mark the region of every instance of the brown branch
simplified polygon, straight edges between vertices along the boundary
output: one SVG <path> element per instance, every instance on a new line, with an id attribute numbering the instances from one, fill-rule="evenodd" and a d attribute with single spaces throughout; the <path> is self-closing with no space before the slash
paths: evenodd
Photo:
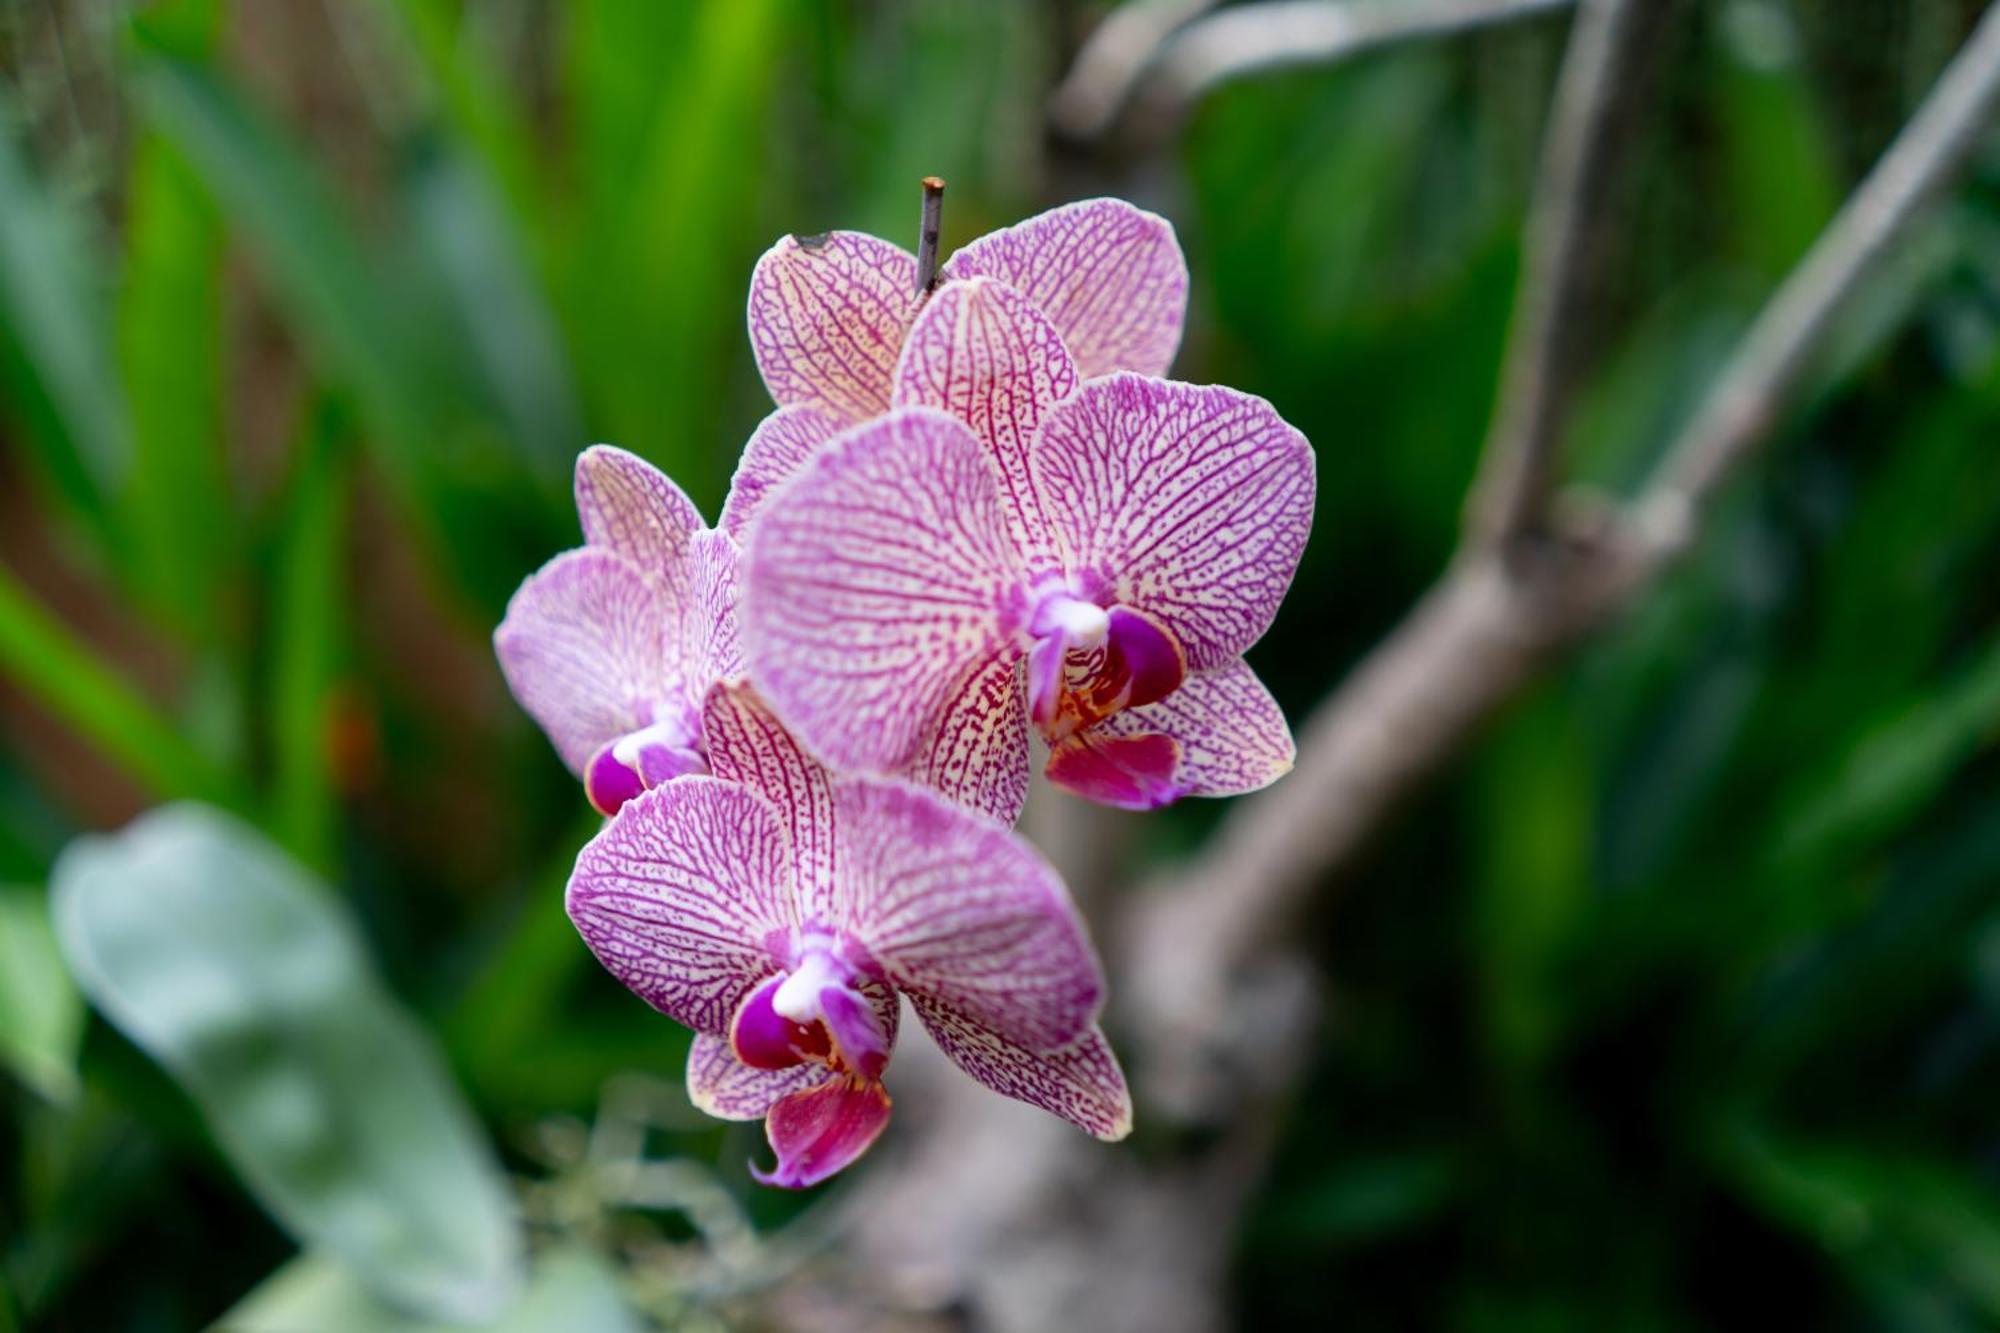
<path id="1" fill-rule="evenodd" d="M 1132 0 L 1114 10 L 1097 25 L 1072 64 L 1071 69 L 1051 96 L 1050 123 L 1057 131 L 1080 140 L 1095 138 L 1109 129 L 1130 98 L 1132 91 L 1173 33 L 1185 23 L 1215 6 L 1216 0 Z"/>
<path id="2" fill-rule="evenodd" d="M 1068 104 L 1090 107 L 1090 116 L 1071 114 L 1057 121 L 1057 127 L 1079 138 L 1103 137 L 1125 120 L 1157 133 L 1173 125 L 1203 96 L 1229 81 L 1280 69 L 1333 63 L 1398 42 L 1465 32 L 1564 8 L 1576 0 L 1409 0 L 1396 4 L 1350 0 L 1267 0 L 1228 9 L 1165 32 L 1151 57 L 1132 66 L 1129 84 L 1087 98 L 1071 91 Z"/>
<path id="3" fill-rule="evenodd" d="M 1534 532 L 1546 517 L 1560 440 L 1575 387 L 1582 373 L 1589 278 L 1598 266 L 1610 196 L 1673 5 L 1662 0 L 1583 0 L 1573 26 L 1556 92 L 1527 229 L 1524 265 L 1503 365 L 1501 389 L 1473 496 L 1471 518 L 1474 540 L 1500 545 Z"/>
<path id="4" fill-rule="evenodd" d="M 937 176 L 925 176 L 922 181 L 922 200 L 917 261 L 916 290 L 919 296 L 927 295 L 934 290 L 938 282 L 941 221 L 945 182 Z"/>

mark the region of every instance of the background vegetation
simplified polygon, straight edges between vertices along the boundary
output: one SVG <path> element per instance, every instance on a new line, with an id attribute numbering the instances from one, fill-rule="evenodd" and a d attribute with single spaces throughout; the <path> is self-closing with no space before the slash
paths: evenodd
<path id="1" fill-rule="evenodd" d="M 849 226 L 909 239 L 921 174 L 950 179 L 946 247 L 1063 198 L 1111 189 L 1168 213 L 1191 257 L 1196 307 L 1177 374 L 1264 393 L 1317 445 L 1322 501 L 1300 584 L 1253 662 L 1297 718 L 1398 618 L 1450 551 L 1491 403 L 1561 18 L 1229 87 L 1155 153 L 1091 152 L 1044 136 L 1046 94 L 1100 8 L 1076 3 L 243 0 L 0 2 L 0 1222 L 0 1328 L 182 1330 L 213 1322 L 309 1241 L 435 1312 L 467 1298 L 463 1273 L 508 1266 L 487 1137 L 523 1190 L 542 1262 L 527 1327 L 618 1327 L 620 1305 L 696 1321 L 725 1295 L 698 1259 L 741 1243 L 731 1208 L 776 1229 L 800 1204 L 748 1184 L 756 1128 L 720 1128 L 671 1103 L 686 1039 L 594 968 L 556 905 L 568 862 L 593 825 L 571 779 L 503 691 L 487 638 L 518 579 L 575 537 L 566 475 L 580 445 L 609 439 L 659 462 L 712 513 L 764 400 L 742 330 L 749 267 L 777 234 Z M 2000 156 L 1951 201 L 1845 330 L 1836 367 L 1668 590 L 1510 714 L 1323 904 L 1316 938 L 1332 1000 L 1311 1074 L 1237 1249 L 1234 1301 L 1250 1327 L 1340 1318 L 1353 1328 L 1982 1328 L 2000 1322 Z M 1583 473 L 1614 487 L 1640 476 L 1725 348 L 1907 114 L 1977 14 L 1961 0 L 1703 0 L 1684 9 L 1623 193 L 1591 386 L 1569 446 Z M 172 869 L 102 843 L 64 865 L 99 886 L 91 1018 L 50 931 L 46 884 L 70 839 L 179 798 L 231 810 L 241 825 L 181 812 L 152 827 Z M 588 1172 L 591 1122 L 711 1170 L 654 1183 L 687 1215 L 611 1208 Z M 381 1318 L 314 1259 L 262 1295 L 353 1329 Z M 332 1087 L 342 1154 L 287 1158 L 285 1089 Z M 337 1225 L 396 1187 L 435 1207 L 443 1244 Z M 1148 856 L 1185 851 L 1217 814 L 1203 807 L 1152 817 Z M 176 930 L 205 911 L 237 924 L 217 936 Z"/>

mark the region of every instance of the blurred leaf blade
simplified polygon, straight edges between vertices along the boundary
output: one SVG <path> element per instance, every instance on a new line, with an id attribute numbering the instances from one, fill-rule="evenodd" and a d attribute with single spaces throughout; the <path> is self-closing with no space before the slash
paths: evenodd
<path id="1" fill-rule="evenodd" d="M 303 1330 L 340 1330 L 352 1333 L 464 1333 L 465 1324 L 446 1324 L 405 1316 L 376 1300 L 333 1259 L 308 1253 L 279 1269 L 213 1326 L 213 1333 L 299 1333 Z M 643 1326 L 625 1303 L 613 1275 L 601 1260 L 582 1250 L 549 1252 L 538 1261 L 529 1285 L 518 1301 L 496 1320 L 478 1326 L 487 1333 L 542 1333 L 546 1330 L 575 1330 L 579 1333 L 642 1333 Z"/>
<path id="2" fill-rule="evenodd" d="M 4 334 L 18 399 L 45 467 L 62 496 L 108 545 L 115 542 L 115 530 L 106 523 L 108 508 L 126 484 L 131 465 L 129 426 L 113 353 L 109 296 L 94 276 L 101 271 L 90 224 L 37 179 L 6 121 L 7 106 L 0 102 L 0 334 Z"/>
<path id="3" fill-rule="evenodd" d="M 66 850 L 54 873 L 55 927 L 70 968 L 95 1005 L 175 1077 L 198 1105 L 222 1150 L 267 1208 L 297 1236 L 339 1255 L 373 1292 L 438 1318 L 484 1318 L 503 1307 L 517 1288 L 521 1237 L 500 1166 L 427 1036 L 377 979 L 353 924 L 328 892 L 248 826 L 215 810 L 184 803 L 155 810 L 118 834 L 83 838 Z"/>
<path id="4" fill-rule="evenodd" d="M 225 804 L 237 800 L 235 784 L 148 703 L 48 612 L 4 567 L 0 567 L 0 673 L 86 738 L 158 797 L 197 797 Z"/>
<path id="5" fill-rule="evenodd" d="M 322 398 L 309 412 L 289 494 L 272 595 L 271 705 L 274 757 L 272 804 L 274 825 L 285 844 L 306 863 L 324 871 L 331 863 L 336 812 L 336 786 L 330 743 L 333 704 L 345 643 L 345 558 L 348 534 L 349 494 L 345 424 L 336 405 Z"/>
<path id="6" fill-rule="evenodd" d="M 75 1096 L 78 1086 L 75 1064 L 84 1029 L 84 1006 L 58 951 L 46 896 L 39 887 L 0 884 L 0 1060 L 25 1083 L 51 1101 L 67 1102 Z"/>

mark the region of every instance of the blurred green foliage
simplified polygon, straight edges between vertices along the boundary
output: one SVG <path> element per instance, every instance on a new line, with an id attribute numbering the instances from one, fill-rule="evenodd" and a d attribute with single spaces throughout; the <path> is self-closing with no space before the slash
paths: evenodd
<path id="1" fill-rule="evenodd" d="M 538 1125 L 593 1112 L 607 1077 L 634 1068 L 676 1079 L 686 1039 L 597 974 L 554 904 L 588 820 L 570 780 L 501 690 L 485 638 L 517 580 L 575 537 L 565 478 L 580 445 L 607 438 L 658 461 L 713 513 L 740 443 L 765 408 L 741 326 L 749 266 L 777 234 L 846 225 L 906 236 L 922 173 L 948 176 L 947 246 L 1067 195 L 1111 190 L 1170 214 L 1191 256 L 1196 310 L 1178 373 L 1267 395 L 1318 447 L 1322 500 L 1306 568 L 1255 664 L 1297 718 L 1402 612 L 1448 556 L 1490 404 L 1560 21 L 1249 82 L 1212 97 L 1163 159 L 1130 160 L 1044 142 L 1040 107 L 1094 8 L 1069 4 L 365 0 L 287 6 L 169 1 L 0 7 L 0 882 L 0 1329 L 201 1328 L 285 1262 L 293 1246 L 243 1190 L 227 1123 L 101 1022 L 83 1038 L 41 890 L 67 837 L 172 797 L 225 807 L 335 885 L 400 1000 L 437 1039 L 512 1167 L 534 1175 Z M 1850 324 L 1835 365 L 1670 587 L 1511 714 L 1325 903 L 1319 936 L 1331 999 L 1321 1051 L 1238 1249 L 1235 1296 L 1247 1324 L 1411 1328 L 1984 1328 L 2000 1314 L 2000 534 L 2000 162 L 1988 162 Z M 1621 197 L 1590 381 L 1568 445 L 1578 473 L 1617 489 L 1639 477 L 1738 331 L 1920 95 L 1974 15 L 1966 0 L 1689 0 Z M 257 1298 L 348 1320 L 371 1299 L 308 1256 Z M 689 1123 L 662 1137 L 740 1186 L 755 1131 Z M 1212 807 L 1157 818 L 1167 850 L 1199 838 Z M 535 1286 L 608 1300 L 583 1260 Z M 764 1220 L 791 1202 L 743 1190 Z"/>

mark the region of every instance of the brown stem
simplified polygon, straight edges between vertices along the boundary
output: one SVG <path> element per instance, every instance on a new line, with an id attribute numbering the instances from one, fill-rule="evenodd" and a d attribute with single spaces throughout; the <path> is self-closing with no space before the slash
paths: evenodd
<path id="1" fill-rule="evenodd" d="M 926 295 L 935 290 L 938 283 L 940 233 L 945 182 L 937 176 L 926 176 L 922 181 L 922 203 L 917 261 L 917 293 Z"/>

